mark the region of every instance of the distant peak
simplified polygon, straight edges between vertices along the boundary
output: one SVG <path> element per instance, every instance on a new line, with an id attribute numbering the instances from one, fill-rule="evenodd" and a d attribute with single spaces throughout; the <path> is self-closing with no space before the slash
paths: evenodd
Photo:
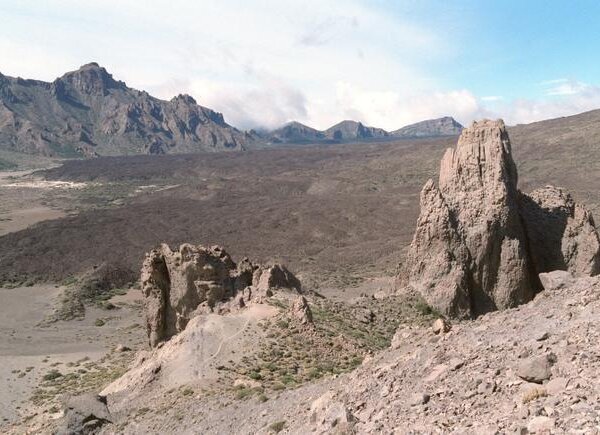
<path id="1" fill-rule="evenodd" d="M 86 64 L 85 64 L 80 67 L 79 69 L 94 68 L 98 68 L 105 69 L 101 67 L 100 66 L 97 62 L 91 62 Z"/>
<path id="2" fill-rule="evenodd" d="M 197 105 L 197 103 L 195 99 L 191 96 L 187 94 L 178 94 L 177 96 L 173 97 L 171 101 L 174 102 L 180 102 L 184 103 L 188 105 Z"/>
<path id="3" fill-rule="evenodd" d="M 440 118 L 426 120 L 411 124 L 393 132 L 392 135 L 403 137 L 429 137 L 459 135 L 464 127 L 451 116 L 445 116 Z"/>
<path id="4" fill-rule="evenodd" d="M 113 77 L 106 69 L 95 62 L 91 62 L 82 66 L 77 70 L 66 73 L 58 80 L 69 84 L 83 93 L 99 95 L 106 94 L 110 88 L 123 88 L 126 86 L 124 82 L 114 80 Z"/>

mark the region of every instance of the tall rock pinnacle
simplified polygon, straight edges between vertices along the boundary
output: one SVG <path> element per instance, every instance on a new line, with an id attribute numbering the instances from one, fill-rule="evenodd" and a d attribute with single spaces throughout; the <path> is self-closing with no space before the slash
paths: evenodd
<path id="1" fill-rule="evenodd" d="M 540 287 L 537 275 L 552 266 L 579 273 L 593 274 L 598 273 L 597 267 L 599 246 L 591 215 L 584 209 L 578 213 L 579 219 L 569 227 L 555 228 L 557 242 L 548 249 L 540 249 L 540 227 L 530 219 L 545 223 L 544 232 L 552 221 L 549 208 L 531 211 L 531 199 L 517 190 L 517 169 L 512 157 L 510 141 L 503 121 L 483 120 L 462 131 L 456 148 L 447 150 L 441 162 L 438 189 L 430 179 L 421 192 L 421 211 L 413 240 L 400 277 L 400 284 L 412 287 L 421 293 L 429 303 L 447 315 L 455 317 L 471 317 L 493 310 L 509 308 L 531 300 Z M 539 258 L 541 254 L 554 258 L 567 256 L 570 261 L 543 261 Z M 575 205 L 571 204 L 566 209 L 575 211 Z M 565 234 L 565 228 L 576 228 Z"/>

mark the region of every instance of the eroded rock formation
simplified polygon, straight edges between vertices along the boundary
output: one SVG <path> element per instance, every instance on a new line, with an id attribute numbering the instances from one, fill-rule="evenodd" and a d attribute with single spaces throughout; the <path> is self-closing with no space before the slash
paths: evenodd
<path id="1" fill-rule="evenodd" d="M 448 149 L 441 162 L 439 188 L 429 179 L 421 193 L 421 211 L 413 240 L 399 279 L 401 286 L 409 285 L 419 291 L 431 305 L 447 315 L 464 318 L 494 310 L 512 307 L 530 300 L 541 287 L 537 274 L 561 268 L 577 275 L 593 275 L 599 272 L 600 245 L 591 214 L 584 207 L 574 203 L 571 197 L 558 188 L 548 187 L 537 191 L 528 196 L 518 191 L 516 166 L 512 158 L 510 141 L 503 122 L 483 120 L 464 130 L 455 149 Z"/>
<path id="2" fill-rule="evenodd" d="M 528 195 L 522 194 L 520 204 L 521 211 L 528 235 L 533 264 L 537 273 L 549 272 L 555 270 L 568 270 L 573 276 L 592 276 L 600 273 L 600 242 L 591 213 L 583 205 L 575 203 L 571 195 L 559 188 L 547 186 L 533 192 Z"/>
<path id="3" fill-rule="evenodd" d="M 250 301 L 260 301 L 272 295 L 273 291 L 280 288 L 292 289 L 300 293 L 301 287 L 299 280 L 283 266 L 278 264 L 266 266 L 255 265 L 246 257 L 237 265 L 222 247 L 216 246 L 208 248 L 183 243 L 175 252 L 168 245 L 164 244 L 147 254 L 142 268 L 141 277 L 147 331 L 150 345 L 154 346 L 183 330 L 191 318 L 200 313 L 244 307 Z"/>

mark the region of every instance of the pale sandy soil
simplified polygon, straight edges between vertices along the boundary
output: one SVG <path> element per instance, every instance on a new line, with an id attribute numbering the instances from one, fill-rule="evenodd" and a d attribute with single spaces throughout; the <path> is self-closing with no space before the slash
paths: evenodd
<path id="1" fill-rule="evenodd" d="M 355 285 L 341 288 L 335 287 L 324 287 L 319 289 L 319 293 L 324 294 L 327 298 L 338 301 L 348 301 L 363 296 L 373 296 L 378 297 L 390 294 L 392 291 L 395 277 L 385 277 L 380 277 L 366 278 Z"/>
<path id="2" fill-rule="evenodd" d="M 0 171 L 0 236 L 12 232 L 18 231 L 45 220 L 60 218 L 67 214 L 63 211 L 55 208 L 51 208 L 44 204 L 49 190 L 54 189 L 64 189 L 81 188 L 76 185 L 81 183 L 47 182 L 31 175 L 32 171 Z"/>
<path id="3" fill-rule="evenodd" d="M 52 285 L 37 285 L 37 286 L 8 289 L 0 288 L 0 434 L 3 425 L 28 415 L 28 401 L 45 374 L 54 369 L 65 372 L 68 363 L 87 358 L 91 361 L 96 361 L 112 350 L 120 343 L 133 348 L 138 347 L 144 342 L 145 336 L 143 328 L 130 329 L 132 325 L 142 323 L 141 313 L 137 306 L 129 302 L 135 302 L 136 298 L 133 294 L 124 296 L 118 301 L 113 302 L 122 308 L 109 311 L 87 307 L 85 319 L 52 323 L 48 326 L 39 325 L 53 310 L 55 302 L 62 292 L 62 288 Z M 110 318 L 103 327 L 94 325 L 97 318 Z M 130 334 L 122 332 L 126 329 L 134 332 Z"/>

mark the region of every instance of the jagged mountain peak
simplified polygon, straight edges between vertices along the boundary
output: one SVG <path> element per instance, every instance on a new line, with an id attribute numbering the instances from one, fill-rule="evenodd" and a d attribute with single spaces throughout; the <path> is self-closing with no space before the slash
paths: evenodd
<path id="1" fill-rule="evenodd" d="M 188 94 L 178 94 L 178 95 L 172 98 L 170 102 L 174 102 L 178 103 L 180 102 L 189 105 L 196 105 L 198 104 L 196 100 L 191 96 Z"/>
<path id="2" fill-rule="evenodd" d="M 78 70 L 67 72 L 54 82 L 60 82 L 71 86 L 82 93 L 95 95 L 100 94 L 104 95 L 112 88 L 118 88 L 122 89 L 127 86 L 124 82 L 115 80 L 111 74 L 106 69 L 95 62 L 91 62 L 82 66 Z"/>
<path id="3" fill-rule="evenodd" d="M 0 100 L 4 108 L 0 114 L 0 148 L 13 151 L 54 156 L 96 156 L 101 155 L 186 153 L 202 151 L 241 150 L 254 138 L 228 125 L 221 114 L 199 105 L 192 96 L 181 94 L 168 101 L 155 98 L 145 92 L 130 88 L 123 82 L 115 79 L 106 69 L 94 61 L 64 74 L 51 83 L 34 80 L 26 80 L 7 77 L 0 82 Z"/>

